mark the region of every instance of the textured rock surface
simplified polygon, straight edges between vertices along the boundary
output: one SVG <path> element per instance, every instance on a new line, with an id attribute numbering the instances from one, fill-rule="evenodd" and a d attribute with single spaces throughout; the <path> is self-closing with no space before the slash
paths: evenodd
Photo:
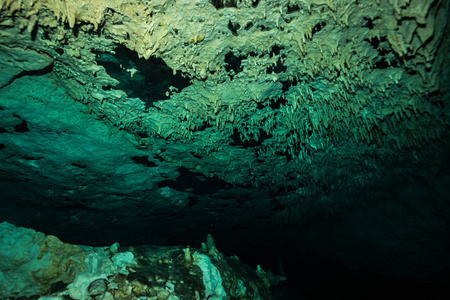
<path id="1" fill-rule="evenodd" d="M 44 69 L 50 65 L 54 61 L 49 55 L 41 54 L 31 49 L 15 48 L 8 47 L 4 45 L 0 45 L 0 56 L 1 66 L 0 66 L 2 73 L 1 72 L 0 88 L 9 83 L 18 75 L 25 72 L 36 71 Z"/>
<path id="2" fill-rule="evenodd" d="M 65 244 L 53 236 L 45 236 L 45 234 L 30 229 L 18 228 L 11 224 L 4 222 L 0 224 L 0 296 L 3 299 L 9 297 L 26 297 L 36 295 L 44 295 L 48 293 L 52 285 L 60 281 L 67 283 L 75 279 L 76 275 L 84 271 L 86 267 L 83 261 L 87 255 L 80 246 Z"/>
<path id="3" fill-rule="evenodd" d="M 3 219 L 95 244 L 100 236 L 115 240 L 114 233 L 131 245 L 135 240 L 168 243 L 183 239 L 187 233 L 202 239 L 207 231 L 220 232 L 229 245 L 275 243 L 297 230 L 284 224 L 308 224 L 317 218 L 322 225 L 304 235 L 326 237 L 310 245 L 314 250 L 327 248 L 328 223 L 321 221 L 328 216 L 342 215 L 344 220 L 336 225 L 336 237 L 358 242 L 357 246 L 344 243 L 336 246 L 335 258 L 349 261 L 349 265 L 369 265 L 378 273 L 410 276 L 411 269 L 405 268 L 418 251 L 435 244 L 439 256 L 444 250 L 438 244 L 448 236 L 448 215 L 438 213 L 449 194 L 440 193 L 428 201 L 410 196 L 411 207 L 396 193 L 388 193 L 394 185 L 413 186 L 421 182 L 435 183 L 444 172 L 449 150 L 449 48 L 448 1 L 333 0 L 143 1 L 24 1 L 0 0 L 0 195 L 3 201 L 0 210 Z M 388 248 L 394 251 L 366 252 L 373 244 L 363 242 L 366 236 L 379 245 L 402 239 L 404 233 L 408 247 Z M 424 254 L 415 274 L 428 273 L 436 260 Z M 395 211 L 393 220 L 385 223 L 379 216 L 391 209 Z M 442 275 L 449 263 L 445 258 L 435 274 Z M 404 232 L 395 228 L 424 220 Z M 387 226 L 379 232 L 369 230 L 381 222 Z M 380 259 L 369 260 L 363 253 L 371 253 Z M 390 263 L 394 252 L 398 263 Z M 364 234 L 351 235 L 360 229 Z"/>
<path id="4" fill-rule="evenodd" d="M 213 246 L 202 249 L 148 246 L 126 249 L 114 244 L 110 247 L 97 248 L 83 247 L 63 243 L 53 236 L 46 236 L 42 233 L 29 229 L 22 228 L 3 222 L 0 226 L 0 238 L 1 242 L 0 255 L 0 297 L 4 299 L 10 297 L 50 296 L 54 299 L 65 299 L 69 297 L 76 300 L 92 299 L 98 297 L 102 299 L 209 299 L 228 299 L 232 297 L 239 299 L 271 299 L 269 277 L 265 271 L 259 269 L 258 273 L 242 263 L 235 257 L 226 258 Z"/>
<path id="5" fill-rule="evenodd" d="M 442 45 L 448 10 L 448 2 L 414 1 L 402 3 L 386 1 L 254 1 L 212 2 L 204 1 L 134 1 L 123 4 L 119 1 L 74 1 L 69 4 L 62 1 L 10 2 L 3 3 L 2 18 L 13 27 L 4 27 L 1 43 L 11 47 L 20 39 L 20 47 L 30 47 L 55 58 L 53 71 L 72 98 L 88 105 L 90 112 L 138 136 L 140 143 L 152 152 L 166 148 L 163 158 L 210 176 L 215 175 L 234 184 L 265 185 L 282 182 L 283 186 L 299 185 L 303 178 L 287 180 L 292 173 L 310 174 L 305 162 L 320 161 L 320 165 L 329 165 L 334 157 L 342 157 L 343 151 L 355 161 L 369 151 L 385 160 L 405 149 L 396 159 L 411 158 L 414 149 L 430 148 L 430 144 L 444 137 L 449 118 L 441 106 L 447 98 L 427 96 L 440 87 L 439 75 L 444 69 L 445 47 L 436 47 Z M 103 89 L 116 83 L 95 62 L 96 53 L 113 53 L 118 43 L 146 58 L 153 56 L 161 58 L 173 72 L 181 72 L 192 80 L 192 84 L 180 91 L 172 90 L 169 100 L 155 102 L 146 111 L 144 101 L 127 97 L 122 91 Z M 130 75 L 141 72 L 138 66 L 128 69 Z M 17 16 L 14 22 L 9 18 L 13 14 Z M 369 169 L 376 162 L 369 161 Z M 359 163 L 350 168 L 359 169 Z"/>
<path id="6" fill-rule="evenodd" d="M 6 131 L 1 134 L 1 144 L 6 145 L 1 154 L 5 163 L 3 167 L 3 174 L 11 174 L 8 180 L 26 181 L 33 177 L 33 185 L 23 185 L 20 198 L 28 198 L 31 204 L 36 201 L 52 198 L 61 201 L 69 201 L 76 205 L 82 205 L 82 201 L 89 200 L 88 206 L 94 209 L 96 205 L 106 206 L 110 209 L 130 209 L 130 203 L 151 199 L 154 210 L 176 212 L 176 206 L 180 209 L 187 205 L 187 193 L 171 191 L 168 187 L 163 190 L 157 190 L 157 182 L 176 178 L 177 173 L 175 168 L 157 160 L 149 160 L 146 166 L 134 162 L 132 158 L 144 154 L 133 147 L 133 136 L 124 132 L 113 132 L 111 128 L 100 122 L 96 122 L 88 113 L 86 106 L 75 102 L 46 76 L 42 77 L 30 77 L 18 79 L 13 84 L 2 89 L 2 128 Z M 14 198 L 16 187 L 11 185 L 3 190 L 4 197 Z M 82 218 L 82 216 L 68 215 L 67 218 Z M 17 89 L 22 90 L 22 94 L 17 98 Z M 131 202 L 120 202 L 127 197 Z M 35 189 L 36 186 L 47 187 L 43 189 Z M 28 87 L 23 89 L 16 85 Z M 21 157 L 18 160 L 12 157 Z"/>

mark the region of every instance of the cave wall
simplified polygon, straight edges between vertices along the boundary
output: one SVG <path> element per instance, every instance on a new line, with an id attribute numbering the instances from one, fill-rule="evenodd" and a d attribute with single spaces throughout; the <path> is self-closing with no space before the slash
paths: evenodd
<path id="1" fill-rule="evenodd" d="M 225 235 L 239 224 L 251 224 L 250 233 L 273 221 L 277 224 L 302 224 L 318 217 L 337 214 L 376 203 L 386 186 L 408 182 L 413 175 L 424 181 L 436 175 L 433 167 L 442 165 L 448 157 L 449 93 L 448 53 L 449 49 L 448 1 L 391 0 L 207 1 L 26 1 L 4 1 L 0 2 L 0 119 L 1 197 L 10 201 L 1 207 L 2 215 L 24 226 L 24 215 L 36 225 L 48 229 L 57 223 L 61 232 L 114 232 L 133 240 L 133 227 L 143 236 L 154 234 L 164 242 L 165 236 L 182 237 L 187 229 L 217 230 Z M 164 99 L 141 100 L 128 91 L 138 82 L 140 87 L 158 83 L 143 76 L 153 58 L 160 64 L 155 67 L 186 79 L 183 88 L 170 84 L 156 90 Z M 199 197 L 197 191 L 168 185 L 174 180 L 198 176 L 205 187 L 219 181 L 215 190 Z M 358 222 L 362 215 L 354 214 L 343 220 L 334 238 L 344 236 L 362 226 L 371 234 L 370 227 Z M 324 234 L 311 249 L 327 249 L 329 222 L 321 227 L 312 225 L 311 236 Z M 399 213 L 386 231 L 422 218 Z M 448 232 L 445 225 L 431 233 L 420 227 L 412 230 L 411 239 L 428 234 L 437 235 Z M 414 209 L 430 208 L 429 221 L 442 202 L 420 202 Z M 336 256 L 357 255 L 346 242 L 337 246 Z M 391 208 L 389 203 L 373 210 L 378 217 L 372 224 L 384 221 L 383 213 Z M 122 79 L 115 78 L 107 66 L 123 71 Z M 367 257 L 345 258 L 356 265 Z M 166 220 L 162 223 L 143 223 L 161 216 Z M 198 223 L 188 222 L 191 216 L 193 206 Z M 95 233 L 82 237 L 95 242 Z M 252 241 L 265 239 L 261 231 Z M 392 241 L 403 234 L 395 231 Z M 396 211 L 409 210 L 406 204 Z M 119 85 L 126 80 L 131 87 Z M 391 259 L 384 255 L 382 263 Z M 185 177 L 180 170 L 188 170 Z"/>

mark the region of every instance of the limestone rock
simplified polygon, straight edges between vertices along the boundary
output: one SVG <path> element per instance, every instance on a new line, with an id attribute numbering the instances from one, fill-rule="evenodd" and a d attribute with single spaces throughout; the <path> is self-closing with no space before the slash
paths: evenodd
<path id="1" fill-rule="evenodd" d="M 0 87 L 4 86 L 4 85 L 9 83 L 14 77 L 18 75 L 24 71 L 38 71 L 46 68 L 53 62 L 53 58 L 43 53 L 38 53 L 37 51 L 30 49 L 24 49 L 20 47 L 9 47 L 4 45 L 0 45 L 0 58 L 1 64 L 0 68 L 2 69 L 0 81 Z"/>
<path id="2" fill-rule="evenodd" d="M 428 95 L 440 89 L 440 74 L 447 62 L 443 45 L 447 44 L 444 34 L 448 17 L 448 3 L 444 1 L 313 1 L 162 1 L 89 1 L 79 0 L 70 2 L 41 0 L 30 2 L 2 1 L 1 19 L 10 25 L 4 27 L 0 44 L 7 45 L 14 42 L 23 49 L 42 56 L 41 60 L 55 60 L 53 70 L 58 85 L 64 88 L 70 97 L 87 105 L 89 112 L 109 121 L 111 126 L 134 134 L 142 146 L 160 148 L 165 144 L 172 150 L 164 152 L 164 159 L 190 169 L 196 169 L 207 177 L 215 176 L 234 184 L 269 185 L 271 180 L 261 175 L 268 169 L 274 170 L 272 178 L 290 168 L 282 159 L 293 160 L 295 165 L 287 173 L 294 173 L 306 163 L 323 159 L 320 152 L 327 151 L 329 157 L 339 157 L 341 148 L 354 149 L 353 157 L 360 157 L 372 144 L 384 150 L 383 158 L 403 150 L 408 157 L 415 148 L 431 150 L 435 141 L 442 141 L 446 133 L 443 125 L 449 117 Z M 131 85 L 146 71 L 146 59 L 157 58 L 169 69 L 191 80 L 191 85 L 180 90 L 175 87 L 165 92 L 169 99 L 150 100 L 127 97 L 127 91 L 111 88 L 119 83 L 100 67 L 98 58 L 116 54 L 116 61 L 108 61 L 107 66 L 123 69 Z M 118 58 L 133 55 L 145 58 L 128 66 Z M 4 81 L 9 81 L 18 71 L 12 68 Z M 268 162 L 274 157 L 281 162 L 274 167 Z M 206 157 L 200 161 L 189 153 L 196 153 Z M 299 185 L 298 181 L 286 185 Z"/>
<path id="3" fill-rule="evenodd" d="M 83 261 L 86 256 L 81 247 L 63 243 L 57 238 L 53 236 L 46 236 L 42 233 L 30 229 L 22 228 L 18 228 L 11 224 L 4 222 L 0 224 L 0 236 L 1 240 L 0 247 L 0 298 L 15 297 L 28 297 L 34 295 L 44 295 L 48 293 L 52 285 L 60 281 L 67 284 L 74 279 L 76 275 L 82 272 L 86 267 Z"/>
<path id="4" fill-rule="evenodd" d="M 186 264 L 186 257 L 182 247 L 169 247 L 145 246 L 121 249 L 115 254 L 110 251 L 108 247 L 99 248 L 83 247 L 60 242 L 56 237 L 50 236 L 28 229 L 16 227 L 3 221 L 0 225 L 0 238 L 1 242 L 0 255 L 1 260 L 0 269 L 0 298 L 16 297 L 44 296 L 39 299 L 61 299 L 69 296 L 73 299 L 82 300 L 92 297 L 102 297 L 106 299 L 125 299 L 147 297 L 162 299 L 205 299 L 213 297 L 220 299 L 227 299 L 234 295 L 244 299 L 270 299 L 269 290 L 249 267 L 231 259 L 212 257 L 200 250 L 192 249 L 193 254 L 188 264 Z M 52 283 L 58 283 L 60 287 L 57 291 L 52 290 Z M 240 283 L 237 296 L 234 285 L 235 281 Z M 71 259 L 70 266 L 65 262 Z M 58 265 L 58 270 L 53 269 Z"/>

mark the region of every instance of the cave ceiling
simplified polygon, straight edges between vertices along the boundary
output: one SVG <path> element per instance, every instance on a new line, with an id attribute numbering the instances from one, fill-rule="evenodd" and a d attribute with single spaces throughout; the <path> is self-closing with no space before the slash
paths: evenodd
<path id="1" fill-rule="evenodd" d="M 50 206 L 83 208 L 87 210 L 125 208 L 122 199 L 128 200 L 123 218 L 131 218 L 144 212 L 154 215 L 182 210 L 213 199 L 224 209 L 232 203 L 226 199 L 253 199 L 267 204 L 254 216 L 274 214 L 289 199 L 298 197 L 323 198 L 328 194 L 357 192 L 382 179 L 385 173 L 405 165 L 419 168 L 442 161 L 448 149 L 449 101 L 447 85 L 449 64 L 448 1 L 261 0 L 211 1 L 139 0 L 121 1 L 49 0 L 23 1 L 1 0 L 0 5 L 0 140 L 2 191 L 4 198 L 41 199 L 58 199 Z M 87 216 L 72 215 L 70 220 L 94 221 Z M 236 204 L 235 211 L 248 211 L 245 205 Z M 285 211 L 279 218 L 290 218 Z"/>

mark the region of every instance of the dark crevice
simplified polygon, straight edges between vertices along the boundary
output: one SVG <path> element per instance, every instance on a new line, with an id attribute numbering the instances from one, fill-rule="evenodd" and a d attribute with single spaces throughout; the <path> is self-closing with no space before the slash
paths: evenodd
<path id="1" fill-rule="evenodd" d="M 244 27 L 245 30 L 249 30 L 254 25 L 253 22 L 248 22 Z"/>
<path id="2" fill-rule="evenodd" d="M 173 75 L 173 70 L 166 65 L 162 59 L 151 57 L 148 59 L 139 58 L 136 52 L 129 49 L 120 44 L 115 50 L 115 54 L 97 52 L 93 52 L 97 55 L 96 62 L 105 68 L 108 74 L 120 82 L 113 88 L 123 90 L 129 97 L 140 98 L 145 104 L 146 109 L 153 106 L 154 103 L 161 100 L 165 100 L 169 98 L 166 94 L 169 90 L 169 87 L 172 86 L 180 90 L 190 85 L 190 80 L 184 77 L 180 74 Z M 111 86 L 106 86 L 102 89 L 107 90 L 111 89 Z"/>
<path id="3" fill-rule="evenodd" d="M 284 48 L 277 45 L 276 45 L 272 46 L 272 47 L 269 53 L 271 57 L 272 56 L 275 55 L 279 55 L 281 50 L 284 49 Z"/>
<path id="4" fill-rule="evenodd" d="M 27 122 L 25 120 L 21 120 L 23 121 L 19 124 L 15 126 L 14 127 L 14 132 L 21 133 L 28 132 L 30 131 L 27 125 Z"/>
<path id="5" fill-rule="evenodd" d="M 253 0 L 252 3 L 252 7 L 256 8 L 258 5 L 260 1 L 261 0 Z"/>
<path id="6" fill-rule="evenodd" d="M 39 158 L 27 156 L 23 156 L 22 158 L 26 160 L 33 161 L 42 159 L 42 157 Z"/>
<path id="7" fill-rule="evenodd" d="M 287 14 L 293 13 L 300 10 L 300 9 L 299 5 L 295 4 L 296 5 L 288 5 L 287 8 Z"/>
<path id="8" fill-rule="evenodd" d="M 163 181 L 158 183 L 158 187 L 169 187 L 175 190 L 180 191 L 188 191 L 193 193 L 196 195 L 203 195 L 212 194 L 224 189 L 231 187 L 230 184 L 216 177 L 208 178 L 200 174 L 183 167 L 178 169 L 180 176 L 175 179 L 177 180 L 169 180 Z"/>
<path id="9" fill-rule="evenodd" d="M 72 29 L 72 32 L 75 37 L 78 38 L 80 30 L 80 28 L 85 24 L 79 23 L 75 23 Z"/>
<path id="10" fill-rule="evenodd" d="M 371 30 L 374 28 L 374 21 L 378 19 L 378 17 L 377 17 L 373 19 L 367 17 L 363 17 L 363 19 L 366 23 L 361 27 L 365 27 Z"/>
<path id="11" fill-rule="evenodd" d="M 201 155 L 197 155 L 196 153 L 191 152 L 191 153 L 194 157 L 198 159 L 202 159 L 203 157 Z"/>
<path id="12" fill-rule="evenodd" d="M 242 0 L 210 0 L 210 3 L 217 9 L 221 9 L 229 7 L 235 8 L 239 7 L 236 5 L 240 2 L 242 2 Z M 256 8 L 258 5 L 260 1 L 261 0 L 252 0 L 251 3 L 251 7 Z M 246 4 L 248 3 L 244 3 L 246 7 L 250 7 L 247 5 Z"/>
<path id="13" fill-rule="evenodd" d="M 376 69 L 384 69 L 392 67 L 394 67 L 394 68 L 399 66 L 399 64 L 397 56 L 395 56 L 395 59 L 390 59 L 389 62 L 385 55 L 387 55 L 393 52 L 388 48 L 383 47 L 383 42 L 384 44 L 387 40 L 385 36 L 381 36 L 380 38 L 376 37 L 375 37 L 371 39 L 365 39 L 365 41 L 369 42 L 373 48 L 374 47 L 378 52 L 378 56 L 377 59 L 373 64 L 373 68 Z"/>
<path id="14" fill-rule="evenodd" d="M 212 128 L 214 126 L 210 124 L 208 124 L 205 122 L 203 123 L 202 124 L 202 125 L 197 127 L 191 131 L 194 132 L 203 131 L 208 128 Z"/>
<path id="15" fill-rule="evenodd" d="M 136 132 L 137 135 L 141 138 L 147 138 L 150 136 L 145 132 Z"/>
<path id="16" fill-rule="evenodd" d="M 378 51 L 380 56 L 382 56 L 386 55 L 392 51 L 386 48 L 379 48 Z"/>
<path id="17" fill-rule="evenodd" d="M 234 146 L 244 146 L 244 142 L 241 140 L 240 135 L 237 129 L 236 128 L 233 130 L 233 134 L 231 136 L 232 141 L 234 141 L 229 145 Z"/>
<path id="18" fill-rule="evenodd" d="M 37 36 L 39 26 L 38 28 L 37 24 L 37 22 L 32 29 L 30 33 L 31 40 L 34 41 L 35 41 Z"/>
<path id="19" fill-rule="evenodd" d="M 268 68 L 267 67 L 266 73 L 269 74 L 274 73 L 278 74 L 286 71 L 287 69 L 287 67 L 282 64 L 280 59 L 279 57 L 275 65 Z"/>
<path id="20" fill-rule="evenodd" d="M 165 161 L 163 157 L 160 155 L 156 154 L 155 157 L 158 161 L 163 162 Z M 162 152 L 164 151 L 163 149 Z"/>
<path id="21" fill-rule="evenodd" d="M 78 162 L 74 163 L 71 163 L 72 166 L 82 169 L 86 168 L 86 166 L 81 164 Z"/>
<path id="22" fill-rule="evenodd" d="M 272 29 L 270 28 L 269 28 L 263 25 L 258 25 L 258 29 L 259 27 L 261 31 L 269 31 Z"/>
<path id="23" fill-rule="evenodd" d="M 229 51 L 225 56 L 225 69 L 230 75 L 231 79 L 233 79 L 235 75 L 236 75 L 244 69 L 241 66 L 241 64 L 242 60 L 246 58 L 246 56 L 235 56 L 232 51 Z"/>
<path id="24" fill-rule="evenodd" d="M 237 36 L 238 34 L 237 32 L 241 27 L 239 23 L 232 24 L 234 23 L 230 20 L 227 27 L 231 31 L 233 35 Z"/>
<path id="25" fill-rule="evenodd" d="M 241 140 L 239 131 L 235 128 L 232 135 L 231 134 L 232 143 L 229 144 L 232 146 L 240 146 L 245 148 L 245 149 L 258 147 L 267 139 L 272 137 L 272 135 L 268 134 L 261 128 L 260 130 L 259 128 L 259 136 L 257 140 L 256 139 L 252 139 L 244 141 Z"/>
<path id="26" fill-rule="evenodd" d="M 227 7 L 237 7 L 237 1 L 235 0 L 210 0 L 210 3 L 217 9 L 219 9 Z"/>
<path id="27" fill-rule="evenodd" d="M 285 72 L 287 69 L 287 67 L 282 64 L 282 58 L 285 58 L 284 54 L 280 55 L 281 52 L 284 48 L 277 45 L 274 45 L 271 49 L 269 53 L 269 57 L 278 56 L 278 58 L 276 64 L 271 66 L 266 69 L 266 73 L 269 74 L 274 73 L 279 74 L 277 73 Z"/>
<path id="28" fill-rule="evenodd" d="M 43 40 L 47 40 L 49 41 L 51 40 L 50 33 L 48 30 L 44 30 L 42 34 L 42 38 Z"/>
<path id="29" fill-rule="evenodd" d="M 318 23 L 312 28 L 312 36 L 315 36 L 313 35 L 319 32 L 326 26 L 326 22 L 322 21 Z"/>
<path id="30" fill-rule="evenodd" d="M 58 282 L 52 284 L 50 288 L 50 294 L 61 292 L 65 290 L 68 284 L 67 284 L 62 281 L 58 281 Z"/>
<path id="31" fill-rule="evenodd" d="M 392 68 L 390 67 L 396 68 L 398 65 L 397 61 L 395 60 L 389 63 L 386 58 L 382 57 L 373 65 L 374 70 L 375 69 L 383 69 Z"/>
<path id="32" fill-rule="evenodd" d="M 53 70 L 53 62 L 46 67 L 42 69 L 38 70 L 27 71 L 23 71 L 19 74 L 11 78 L 9 82 L 3 86 L 5 86 L 11 84 L 14 80 L 25 76 L 42 76 L 51 73 Z"/>
<path id="33" fill-rule="evenodd" d="M 279 97 L 281 98 L 276 98 L 271 100 L 269 105 L 270 105 L 271 108 L 275 110 L 275 109 L 279 109 L 281 105 L 286 105 L 288 101 L 283 97 Z"/>
<path id="34" fill-rule="evenodd" d="M 282 92 L 285 93 L 293 86 L 296 85 L 296 82 L 288 81 L 284 81 L 280 82 L 282 83 Z"/>
<path id="35" fill-rule="evenodd" d="M 131 158 L 135 164 L 140 164 L 146 167 L 156 167 L 157 165 L 156 163 L 149 161 L 149 156 L 133 156 Z"/>
<path id="36" fill-rule="evenodd" d="M 384 36 L 380 36 L 378 39 L 378 37 L 374 37 L 370 39 L 366 39 L 371 45 L 373 47 L 376 49 L 381 45 L 379 44 L 386 42 L 387 40 L 388 39 Z"/>

